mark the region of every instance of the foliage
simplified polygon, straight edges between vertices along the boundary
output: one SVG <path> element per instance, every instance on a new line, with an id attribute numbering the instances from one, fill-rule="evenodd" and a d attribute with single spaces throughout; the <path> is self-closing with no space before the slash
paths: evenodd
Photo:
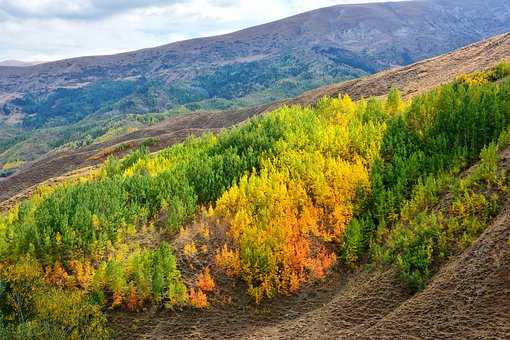
<path id="1" fill-rule="evenodd" d="M 60 339 L 67 338 L 71 339 L 92 338 L 109 338 L 110 334 L 106 327 L 106 320 L 101 311 L 101 307 L 88 300 L 86 292 L 74 289 L 68 290 L 47 286 L 41 278 L 42 268 L 33 258 L 24 257 L 15 264 L 3 264 L 0 269 L 1 279 L 0 284 L 3 288 L 0 292 L 0 305 L 2 313 L 0 323 L 0 338 L 13 338 L 36 339 L 54 337 Z"/>
<path id="2" fill-rule="evenodd" d="M 246 282 L 249 294 L 257 301 L 277 295 L 294 293 L 306 282 L 323 279 L 338 259 L 352 269 L 362 260 L 394 264 L 414 292 L 423 288 L 442 262 L 469 246 L 495 216 L 507 191 L 506 173 L 499 168 L 498 152 L 510 142 L 510 86 L 507 81 L 493 83 L 508 74 L 508 67 L 503 64 L 484 75 L 487 81 L 456 81 L 405 102 L 397 90 L 392 90 L 386 99 L 373 99 L 354 102 L 347 96 L 321 99 L 314 107 L 284 107 L 232 129 L 195 138 L 152 155 L 147 148 L 157 141 L 150 140 L 122 159 L 109 157 L 98 173 L 49 188 L 43 188 L 0 218 L 0 312 L 5 336 L 107 337 L 101 310 L 105 308 L 124 308 L 135 312 L 148 303 L 172 309 L 184 305 L 205 309 L 209 305 L 208 296 L 218 288 L 208 268 L 190 279 L 182 277 L 170 245 L 162 241 L 190 222 L 202 208 L 210 210 L 199 232 L 205 240 L 218 235 L 225 241 L 216 249 L 211 249 L 216 267 L 213 272 L 239 278 Z M 191 238 L 185 246 L 183 262 L 211 253 Z M 463 170 L 480 160 L 479 166 L 461 176 Z M 215 226 L 217 221 L 226 231 Z"/>
<path id="3" fill-rule="evenodd" d="M 469 74 L 465 74 L 461 76 L 457 79 L 457 83 L 468 85 L 479 85 L 486 84 L 490 82 L 494 82 L 502 79 L 510 75 L 510 63 L 506 61 L 502 61 L 502 62 L 492 69 L 484 71 Z"/>

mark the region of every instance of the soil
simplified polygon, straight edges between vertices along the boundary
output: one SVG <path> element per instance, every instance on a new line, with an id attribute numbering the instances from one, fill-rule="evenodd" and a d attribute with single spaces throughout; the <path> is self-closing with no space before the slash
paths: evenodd
<path id="1" fill-rule="evenodd" d="M 510 204 L 506 204 L 499 216 L 471 247 L 445 265 L 435 276 L 424 291 L 413 296 L 402 286 L 395 269 L 370 269 L 349 273 L 336 270 L 323 281 L 304 288 L 298 295 L 280 298 L 257 305 L 242 297 L 242 287 L 231 291 L 237 298 L 223 304 L 216 303 L 206 310 L 189 310 L 170 312 L 151 310 L 140 313 L 117 312 L 110 314 L 111 322 L 117 330 L 117 336 L 122 339 L 284 339 L 352 339 L 504 339 L 510 337 L 510 248 L 508 241 L 510 234 Z"/>

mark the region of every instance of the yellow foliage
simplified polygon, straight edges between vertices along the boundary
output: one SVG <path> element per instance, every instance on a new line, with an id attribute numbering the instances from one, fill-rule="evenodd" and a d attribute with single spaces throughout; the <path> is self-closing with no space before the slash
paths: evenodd
<path id="1" fill-rule="evenodd" d="M 75 339 L 110 339 L 111 335 L 107 328 L 107 320 L 101 311 L 101 306 L 89 303 L 87 294 L 85 291 L 52 288 L 43 290 L 35 290 L 34 295 L 34 313 L 35 319 L 29 323 L 37 328 L 37 324 L 44 325 L 40 328 L 41 332 L 38 334 L 38 338 L 48 338 L 51 336 L 58 338 Z"/>
<path id="2" fill-rule="evenodd" d="M 0 276 L 4 280 L 8 282 L 19 284 L 21 282 L 33 282 L 43 278 L 44 274 L 42 269 L 38 262 L 30 256 L 20 258 L 15 264 L 0 262 Z"/>
<path id="3" fill-rule="evenodd" d="M 215 258 L 215 263 L 224 271 L 226 275 L 233 277 L 239 274 L 241 270 L 241 263 L 240 256 L 238 251 L 234 251 L 229 249 L 226 244 L 222 248 L 217 251 Z"/>
<path id="4" fill-rule="evenodd" d="M 203 224 L 200 228 L 200 233 L 205 240 L 209 239 L 210 235 L 210 231 L 207 225 Z"/>
<path id="5" fill-rule="evenodd" d="M 459 82 L 467 85 L 474 86 L 486 84 L 489 82 L 488 75 L 488 73 L 484 72 L 476 72 L 478 73 L 467 74 L 460 76 L 458 79 Z"/>
<path id="6" fill-rule="evenodd" d="M 88 261 L 83 263 L 75 260 L 69 262 L 70 267 L 73 271 L 74 277 L 77 284 L 81 287 L 86 288 L 90 285 L 91 281 L 94 276 L 94 270 L 92 266 Z"/>
<path id="7" fill-rule="evenodd" d="M 24 164 L 24 161 L 17 160 L 15 161 L 5 163 L 2 167 L 3 170 L 9 170 L 14 169 L 20 167 Z"/>
<path id="8" fill-rule="evenodd" d="M 194 255 L 198 252 L 197 248 L 194 242 L 193 241 L 184 245 L 184 255 L 190 257 Z"/>
<path id="9" fill-rule="evenodd" d="M 296 154 L 288 153 L 288 158 L 283 157 L 279 165 L 268 164 L 261 173 L 243 177 L 238 185 L 234 186 L 218 200 L 215 212 L 217 216 L 224 218 L 229 225 L 228 234 L 234 241 L 239 250 L 230 250 L 225 246 L 217 252 L 216 263 L 229 275 L 241 275 L 247 282 L 250 288 L 250 293 L 258 301 L 264 297 L 271 297 L 276 292 L 286 293 L 296 291 L 299 286 L 309 278 L 321 278 L 334 261 L 334 255 L 322 252 L 313 252 L 314 244 L 311 238 L 317 238 L 323 242 L 339 241 L 352 217 L 352 206 L 358 187 L 368 189 L 368 172 L 361 160 L 356 157 L 351 161 L 324 157 L 319 153 L 310 153 Z M 299 164 L 292 159 L 302 160 Z M 288 170 L 278 171 L 280 167 Z"/>

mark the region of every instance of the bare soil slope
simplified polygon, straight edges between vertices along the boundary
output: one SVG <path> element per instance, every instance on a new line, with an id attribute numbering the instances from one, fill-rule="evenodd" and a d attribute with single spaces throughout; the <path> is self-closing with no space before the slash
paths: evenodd
<path id="1" fill-rule="evenodd" d="M 232 286 L 228 292 L 233 298 L 231 302 L 223 304 L 216 302 L 212 308 L 204 311 L 161 312 L 147 311 L 138 314 L 118 312 L 111 316 L 120 338 L 171 339 L 195 338 L 222 339 L 228 338 L 237 339 L 504 339 L 510 336 L 510 246 L 508 242 L 510 235 L 510 203 L 507 199 L 499 215 L 478 239 L 462 253 L 445 264 L 433 278 L 425 290 L 413 296 L 401 284 L 396 271 L 391 268 L 365 269 L 352 273 L 343 272 L 339 269 L 323 282 L 306 287 L 299 295 L 276 299 L 258 306 L 243 298 L 241 290 Z M 502 153 L 501 167 L 510 168 L 510 147 Z"/>
<path id="2" fill-rule="evenodd" d="M 29 164 L 12 176 L 0 179 L 0 205 L 0 209 L 6 209 L 12 202 L 29 195 L 35 185 L 56 177 L 62 176 L 70 171 L 95 165 L 103 161 L 108 154 L 119 154 L 117 146 L 125 144 L 131 149 L 136 147 L 149 137 L 159 137 L 159 142 L 150 149 L 154 151 L 182 141 L 190 135 L 199 135 L 208 131 L 214 132 L 240 123 L 251 117 L 270 111 L 282 106 L 295 104 L 312 105 L 322 96 L 336 96 L 340 94 L 348 94 L 356 99 L 384 95 L 393 87 L 401 90 L 405 96 L 409 97 L 454 79 L 461 74 L 489 68 L 503 59 L 510 59 L 510 32 L 466 47 L 451 53 L 402 68 L 397 68 L 364 78 L 321 88 L 304 94 L 299 97 L 249 109 L 214 112 L 200 112 L 172 118 L 150 128 L 124 135 L 107 142 L 88 146 L 83 149 L 57 152 Z"/>

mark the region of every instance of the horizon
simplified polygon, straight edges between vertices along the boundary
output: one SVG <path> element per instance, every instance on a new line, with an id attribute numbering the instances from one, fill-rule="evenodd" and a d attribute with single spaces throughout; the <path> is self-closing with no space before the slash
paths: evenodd
<path id="1" fill-rule="evenodd" d="M 36 0 L 36 4 L 28 0 L 0 0 L 0 30 L 6 33 L 0 36 L 0 62 L 15 61 L 26 63 L 42 63 L 85 56 L 110 55 L 155 47 L 185 40 L 226 34 L 286 18 L 298 14 L 330 6 L 369 3 L 399 2 L 407 0 L 289 0 L 266 1 L 271 2 L 267 6 L 253 3 L 246 0 L 159 0 L 143 1 L 135 0 L 123 1 L 113 0 L 101 2 L 97 0 Z M 269 12 L 260 10 L 269 6 L 275 10 Z"/>

